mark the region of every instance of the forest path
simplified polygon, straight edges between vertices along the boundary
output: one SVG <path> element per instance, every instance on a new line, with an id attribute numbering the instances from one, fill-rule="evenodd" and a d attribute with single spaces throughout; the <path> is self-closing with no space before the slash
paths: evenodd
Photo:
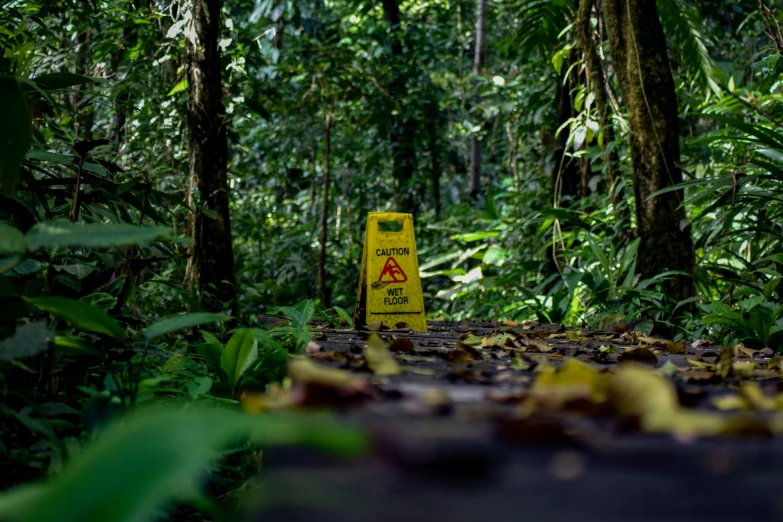
<path id="1" fill-rule="evenodd" d="M 369 374 L 363 353 L 369 331 L 319 329 L 310 357 L 332 367 L 343 367 L 370 384 L 364 400 L 326 398 L 348 420 L 365 425 L 373 436 L 374 447 L 369 456 L 351 461 L 334 460 L 293 449 L 265 453 L 264 519 L 273 516 L 289 521 L 458 521 L 661 520 L 780 520 L 783 506 L 777 494 L 783 473 L 783 447 L 770 426 L 776 426 L 770 411 L 720 412 L 714 407 L 715 398 L 738 401 L 737 386 L 751 381 L 769 397 L 779 388 L 780 371 L 765 368 L 777 364 L 769 352 L 735 350 L 734 369 L 726 371 L 727 353 L 704 343 L 684 346 L 637 336 L 620 328 L 614 331 L 569 330 L 549 325 L 508 326 L 503 324 L 430 322 L 430 332 L 418 333 L 406 329 L 379 331 L 404 371 L 399 375 L 380 377 Z M 585 366 L 573 363 L 574 358 L 597 370 L 594 375 L 614 375 L 628 358 L 649 363 L 667 375 L 685 412 L 704 412 L 712 421 L 733 418 L 725 431 L 733 437 L 697 437 L 679 433 L 644 433 L 643 418 L 617 414 L 616 408 L 587 398 L 597 385 L 582 386 Z M 553 384 L 540 374 L 574 376 Z M 308 400 L 329 396 L 310 391 Z M 574 374 L 558 369 L 569 363 Z"/>

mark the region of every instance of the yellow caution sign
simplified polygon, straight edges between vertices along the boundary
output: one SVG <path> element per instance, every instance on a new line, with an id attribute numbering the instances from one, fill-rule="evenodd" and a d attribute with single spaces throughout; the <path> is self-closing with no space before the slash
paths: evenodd
<path id="1" fill-rule="evenodd" d="M 393 328 L 398 323 L 406 323 L 415 331 L 427 331 L 412 218 L 412 214 L 371 212 L 367 220 L 360 279 L 354 320 L 356 327 L 378 322 Z M 399 231 L 385 231 L 380 229 L 380 223 L 396 222 L 402 224 Z"/>

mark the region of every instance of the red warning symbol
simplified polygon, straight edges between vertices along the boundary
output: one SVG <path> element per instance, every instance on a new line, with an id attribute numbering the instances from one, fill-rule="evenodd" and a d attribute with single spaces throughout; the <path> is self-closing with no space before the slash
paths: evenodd
<path id="1" fill-rule="evenodd" d="M 406 275 L 396 260 L 392 257 L 388 257 L 379 277 L 378 281 L 389 283 L 403 283 L 407 281 L 407 277 Z"/>

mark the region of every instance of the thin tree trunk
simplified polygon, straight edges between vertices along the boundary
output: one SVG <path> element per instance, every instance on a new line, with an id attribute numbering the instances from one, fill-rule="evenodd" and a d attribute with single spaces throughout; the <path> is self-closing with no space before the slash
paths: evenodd
<path id="1" fill-rule="evenodd" d="M 330 152 L 331 130 L 332 117 L 329 113 L 325 118 L 324 131 L 323 171 L 323 197 L 319 261 L 318 268 L 318 276 L 321 304 L 325 307 L 330 307 L 330 295 L 326 283 L 325 266 L 327 250 L 326 245 L 328 237 L 329 187 L 330 189 Z"/>
<path id="2" fill-rule="evenodd" d="M 225 109 L 222 102 L 222 70 L 218 42 L 220 36 L 222 0 L 195 0 L 191 6 L 193 26 L 186 44 L 186 51 L 188 71 L 189 183 L 187 202 L 190 208 L 189 231 L 194 241 L 187 267 L 187 278 L 190 291 L 197 291 L 203 307 L 213 310 L 227 308 L 236 309 L 233 244 L 230 223 L 227 165 L 228 153 Z"/>
<path id="3" fill-rule="evenodd" d="M 414 205 L 411 186 L 416 166 L 416 155 L 414 141 L 416 129 L 416 119 L 407 116 L 399 115 L 393 117 L 389 133 L 390 146 L 393 160 L 393 177 L 397 194 L 396 203 L 399 210 L 405 212 L 414 212 Z M 388 90 L 392 99 L 390 110 L 401 108 L 407 93 L 407 88 L 405 76 L 400 70 L 404 51 L 401 39 L 401 17 L 397 0 L 381 0 L 385 18 L 391 29 L 391 47 L 393 60 L 394 76 Z"/>
<path id="4" fill-rule="evenodd" d="M 430 99 L 430 108 L 428 116 L 429 151 L 430 159 L 430 173 L 432 189 L 432 198 L 434 205 L 435 217 L 440 216 L 441 209 L 440 196 L 440 179 L 441 175 L 440 148 L 438 132 L 440 118 L 439 117 L 438 103 L 437 99 Z"/>
<path id="5" fill-rule="evenodd" d="M 482 71 L 484 63 L 486 34 L 485 33 L 485 20 L 486 0 L 477 0 L 477 14 L 473 73 L 477 77 Z M 472 198 L 477 198 L 481 189 L 481 154 L 482 144 L 478 135 L 474 134 L 471 141 L 470 175 L 468 192 Z M 481 103 L 480 97 L 476 96 L 474 100 L 474 108 L 475 126 L 481 126 L 481 119 L 477 113 Z"/>
<path id="6" fill-rule="evenodd" d="M 694 248 L 685 211 L 681 206 L 683 198 L 682 191 L 674 191 L 652 198 L 652 193 L 683 181 L 680 166 L 679 129 L 677 100 L 667 55 L 666 42 L 657 11 L 656 0 L 604 0 L 603 9 L 613 62 L 628 111 L 629 135 L 633 173 L 638 233 L 641 239 L 636 266 L 642 277 L 648 278 L 669 270 L 675 270 L 693 273 L 695 260 Z M 668 286 L 668 293 L 675 301 L 693 296 L 693 283 L 689 277 L 677 277 Z"/>
<path id="7" fill-rule="evenodd" d="M 93 116 L 91 107 L 88 106 L 88 101 L 84 93 L 85 86 L 79 86 L 71 98 L 71 105 L 76 114 L 75 122 L 77 135 L 83 140 L 87 141 L 92 139 Z M 76 38 L 77 51 L 76 54 L 76 74 L 90 75 L 91 61 L 91 52 L 90 48 L 91 32 L 89 29 L 84 32 L 78 34 Z M 91 8 L 86 0 L 81 0 L 78 4 L 80 11 L 85 11 Z"/>
<path id="8" fill-rule="evenodd" d="M 577 43 L 584 56 L 587 81 L 589 90 L 593 95 L 599 124 L 602 129 L 603 135 L 601 144 L 603 153 L 606 172 L 606 181 L 612 202 L 615 207 L 618 203 L 615 191 L 617 156 L 616 150 L 609 147 L 615 140 L 614 126 L 611 121 L 608 98 L 603 77 L 601 60 L 596 48 L 601 42 L 594 42 L 590 22 L 590 17 L 594 0 L 580 0 L 577 18 L 574 25 Z"/>

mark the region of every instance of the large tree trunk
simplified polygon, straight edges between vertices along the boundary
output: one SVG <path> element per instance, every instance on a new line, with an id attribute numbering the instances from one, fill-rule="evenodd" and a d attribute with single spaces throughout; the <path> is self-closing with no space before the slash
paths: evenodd
<path id="1" fill-rule="evenodd" d="M 186 44 L 189 88 L 188 116 L 189 136 L 189 186 L 187 202 L 192 211 L 189 221 L 190 236 L 195 240 L 188 263 L 187 272 L 188 284 L 192 291 L 198 291 L 203 307 L 213 310 L 227 308 L 235 309 L 236 295 L 227 180 L 227 161 L 228 153 L 225 109 L 222 100 L 221 60 L 218 45 L 221 27 L 221 14 L 222 0 L 194 0 L 192 6 L 192 30 Z"/>
<path id="2" fill-rule="evenodd" d="M 323 173 L 323 190 L 321 231 L 320 242 L 320 252 L 318 268 L 318 278 L 321 303 L 324 307 L 330 307 L 330 293 L 326 283 L 325 265 L 327 252 L 326 245 L 328 238 L 328 223 L 329 201 L 330 177 L 330 162 L 331 128 L 332 118 L 330 114 L 326 116 L 324 127 Z"/>
<path id="3" fill-rule="evenodd" d="M 651 199 L 654 192 L 681 182 L 678 115 L 676 94 L 667 56 L 666 41 L 659 19 L 655 0 L 604 0 L 604 13 L 613 62 L 623 94 L 628 113 L 630 147 L 633 168 L 637 226 L 641 241 L 638 253 L 637 267 L 642 277 L 647 278 L 671 269 L 694 273 L 694 248 L 682 203 L 682 191 L 673 191 Z M 667 287 L 671 298 L 681 300 L 693 295 L 693 284 L 689 277 L 678 277 Z"/>
<path id="4" fill-rule="evenodd" d="M 476 77 L 481 73 L 484 65 L 486 32 L 485 34 L 485 15 L 487 0 L 477 0 L 477 13 L 473 72 Z M 481 189 L 481 160 L 482 144 L 478 135 L 473 134 L 471 142 L 470 167 L 470 171 L 468 192 L 472 198 L 477 198 Z M 481 100 L 477 95 L 474 101 L 475 125 L 481 126 L 481 119 L 478 115 L 478 110 Z"/>
<path id="5" fill-rule="evenodd" d="M 595 0 L 580 0 L 577 19 L 574 24 L 577 42 L 584 58 L 588 88 L 594 99 L 599 123 L 603 133 L 602 148 L 606 173 L 606 182 L 613 204 L 617 205 L 617 198 L 615 193 L 616 167 L 618 160 L 616 150 L 609 148 L 615 139 L 614 127 L 610 119 L 609 103 L 604 80 L 601 60 L 595 47 L 601 43 L 593 41 L 590 17 Z"/>
<path id="6" fill-rule="evenodd" d="M 416 154 L 414 140 L 416 129 L 416 122 L 414 118 L 401 114 L 392 118 L 389 134 L 390 143 L 393 161 L 393 174 L 394 182 L 397 193 L 396 203 L 399 211 L 406 212 L 413 212 L 415 206 L 413 201 L 411 184 L 414 175 L 416 164 Z M 403 102 L 407 92 L 406 75 L 402 73 L 400 65 L 403 57 L 403 47 L 401 39 L 401 17 L 397 0 L 381 0 L 385 18 L 391 29 L 392 40 L 391 44 L 394 72 L 394 78 L 388 88 L 392 101 L 391 109 L 397 109 L 399 113 L 404 112 Z"/>

